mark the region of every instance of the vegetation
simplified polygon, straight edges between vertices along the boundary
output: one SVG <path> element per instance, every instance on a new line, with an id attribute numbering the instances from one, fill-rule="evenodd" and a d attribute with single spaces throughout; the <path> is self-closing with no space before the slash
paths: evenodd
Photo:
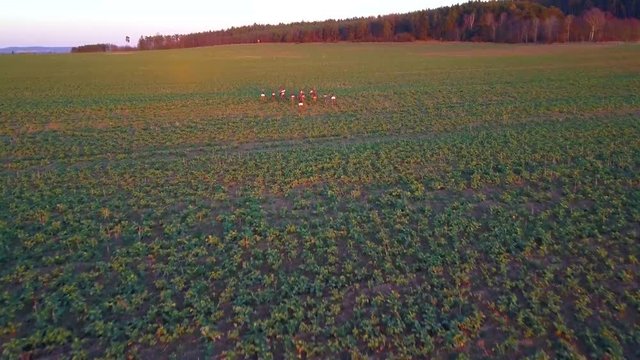
<path id="1" fill-rule="evenodd" d="M 640 242 L 640 46 L 634 45 L 366 44 L 343 43 L 217 47 L 163 52 L 0 57 L 0 343 L 2 358 L 245 358 L 364 358 L 640 358 Z M 316 87 L 320 94 L 336 94 L 336 105 L 310 102 L 301 113 L 286 101 L 259 101 L 261 89 L 276 91 L 282 85 L 291 92 Z"/>
<path id="2" fill-rule="evenodd" d="M 137 49 L 129 46 L 119 46 L 112 44 L 91 44 L 89 45 L 84 45 L 76 47 L 72 47 L 71 50 L 72 53 L 81 53 L 102 52 L 106 52 L 129 51 L 133 51 Z"/>
<path id="3" fill-rule="evenodd" d="M 541 1 L 507 1 L 473 2 L 430 10 L 374 17 L 274 25 L 261 25 L 257 24 L 224 30 L 187 34 L 143 36 L 139 39 L 138 50 L 185 48 L 226 44 L 275 42 L 296 43 L 349 41 L 361 42 L 429 40 L 522 43 L 549 43 L 579 41 L 640 41 L 640 2 L 635 0 L 609 1 L 570 1 L 545 0 Z"/>

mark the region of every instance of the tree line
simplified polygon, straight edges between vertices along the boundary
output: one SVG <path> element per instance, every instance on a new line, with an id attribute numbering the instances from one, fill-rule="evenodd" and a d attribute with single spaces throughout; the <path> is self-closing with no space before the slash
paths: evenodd
<path id="1" fill-rule="evenodd" d="M 94 44 L 84 45 L 76 47 L 72 47 L 71 52 L 74 53 L 81 53 L 102 52 L 108 52 L 129 51 L 133 51 L 137 49 L 135 47 L 127 46 L 118 46 L 114 44 L 109 44 L 102 43 L 98 44 Z"/>
<path id="2" fill-rule="evenodd" d="M 640 0 L 534 0 L 530 1 L 499 1 L 483 2 L 477 1 L 429 10 L 373 17 L 271 25 L 261 25 L 257 24 L 221 30 L 187 34 L 143 36 L 139 39 L 137 49 L 142 50 L 169 49 L 231 44 L 254 43 L 292 43 L 348 41 L 359 42 L 431 40 L 450 41 L 467 41 L 513 43 L 545 43 L 583 41 L 640 41 Z M 79 47 L 73 52 L 82 52 L 86 47 Z"/>

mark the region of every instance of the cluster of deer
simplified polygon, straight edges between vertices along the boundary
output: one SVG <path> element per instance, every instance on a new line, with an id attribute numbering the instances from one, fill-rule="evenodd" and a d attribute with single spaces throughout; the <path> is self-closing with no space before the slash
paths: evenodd
<path id="1" fill-rule="evenodd" d="M 290 95 L 290 100 L 292 107 L 297 103 L 299 110 L 303 110 L 307 104 L 307 100 L 306 95 L 304 90 L 300 90 L 297 96 L 294 94 Z M 280 101 L 286 100 L 287 96 L 287 90 L 281 86 L 278 92 L 278 96 L 276 92 L 271 92 L 271 101 L 276 101 L 280 98 Z M 322 98 L 325 104 L 336 105 L 336 96 L 324 94 Z M 314 88 L 309 91 L 309 95 L 312 101 L 315 103 L 318 101 L 318 91 Z M 261 101 L 266 102 L 267 100 L 267 96 L 263 90 L 260 95 Z"/>

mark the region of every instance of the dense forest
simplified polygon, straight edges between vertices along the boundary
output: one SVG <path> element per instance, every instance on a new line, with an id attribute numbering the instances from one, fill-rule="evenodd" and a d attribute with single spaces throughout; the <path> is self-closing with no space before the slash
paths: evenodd
<path id="1" fill-rule="evenodd" d="M 293 43 L 349 41 L 412 41 L 417 40 L 474 41 L 516 43 L 545 43 L 579 41 L 640 41 L 640 0 L 535 0 L 531 1 L 508 1 L 472 2 L 430 10 L 374 17 L 272 25 L 261 25 L 257 24 L 223 30 L 179 35 L 142 36 L 138 42 L 138 50 L 170 49 L 229 44 L 268 42 L 289 42 Z M 101 44 L 74 48 L 73 52 L 87 51 Z M 114 52 L 120 48 L 106 45 Z"/>

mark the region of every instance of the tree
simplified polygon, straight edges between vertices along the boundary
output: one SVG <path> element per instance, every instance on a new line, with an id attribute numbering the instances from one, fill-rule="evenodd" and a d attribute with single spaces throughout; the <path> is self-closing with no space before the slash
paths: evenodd
<path id="1" fill-rule="evenodd" d="M 532 29 L 532 34 L 533 42 L 535 43 L 538 41 L 539 25 L 540 22 L 538 17 L 534 16 L 532 20 L 532 26 L 531 31 Z"/>
<path id="2" fill-rule="evenodd" d="M 359 41 L 365 41 L 368 37 L 368 24 L 367 20 L 363 19 L 361 19 L 356 23 L 354 31 L 354 40 Z"/>
<path id="3" fill-rule="evenodd" d="M 575 16 L 570 14 L 565 17 L 565 19 L 564 23 L 566 38 L 565 36 L 565 41 L 569 42 L 570 40 L 570 33 L 571 27 L 575 17 Z"/>
<path id="4" fill-rule="evenodd" d="M 383 18 L 382 29 L 382 36 L 384 41 L 392 41 L 394 32 L 393 25 L 388 17 Z"/>
<path id="5" fill-rule="evenodd" d="M 509 20 L 509 16 L 507 12 L 503 11 L 502 13 L 501 11 L 498 21 L 498 27 L 500 30 L 500 41 L 505 42 L 506 42 L 509 36 L 507 29 L 506 30 Z"/>
<path id="6" fill-rule="evenodd" d="M 497 24 L 494 13 L 489 11 L 484 14 L 483 21 L 485 26 L 489 29 L 490 29 L 491 35 L 491 41 L 495 42 L 496 40 L 496 34 Z"/>
<path id="7" fill-rule="evenodd" d="M 472 13 L 464 15 L 464 24 L 465 30 L 470 30 L 474 27 L 475 21 L 475 14 L 473 11 Z"/>
<path id="8" fill-rule="evenodd" d="M 322 35 L 323 41 L 333 42 L 339 40 L 340 33 L 338 23 L 334 21 L 328 21 L 324 26 L 322 31 Z"/>
<path id="9" fill-rule="evenodd" d="M 415 24 L 414 29 L 414 35 L 416 39 L 421 40 L 426 40 L 429 35 L 428 30 L 429 32 L 429 24 L 427 14 L 424 12 L 418 12 L 416 16 L 418 20 L 414 20 Z"/>
<path id="10" fill-rule="evenodd" d="M 558 25 L 558 18 L 554 16 L 550 16 L 545 19 L 544 22 L 545 35 L 546 41 L 550 43 L 555 41 L 556 36 L 555 36 L 557 33 L 556 29 Z"/>
<path id="11" fill-rule="evenodd" d="M 589 41 L 594 41 L 594 37 L 595 33 L 600 31 L 604 26 L 606 22 L 606 18 L 604 13 L 598 8 L 595 7 L 588 10 L 583 14 L 583 19 L 589 24 L 591 31 L 590 29 Z"/>
<path id="12" fill-rule="evenodd" d="M 460 30 L 458 26 L 459 12 L 459 7 L 455 6 L 449 10 L 448 15 L 446 21 L 445 29 L 447 36 L 451 39 L 456 41 L 460 41 Z"/>
<path id="13" fill-rule="evenodd" d="M 461 39 L 459 40 L 469 40 L 473 38 L 473 30 L 475 23 L 475 12 L 470 12 L 472 13 L 465 14 L 462 16 L 462 20 Z"/>

